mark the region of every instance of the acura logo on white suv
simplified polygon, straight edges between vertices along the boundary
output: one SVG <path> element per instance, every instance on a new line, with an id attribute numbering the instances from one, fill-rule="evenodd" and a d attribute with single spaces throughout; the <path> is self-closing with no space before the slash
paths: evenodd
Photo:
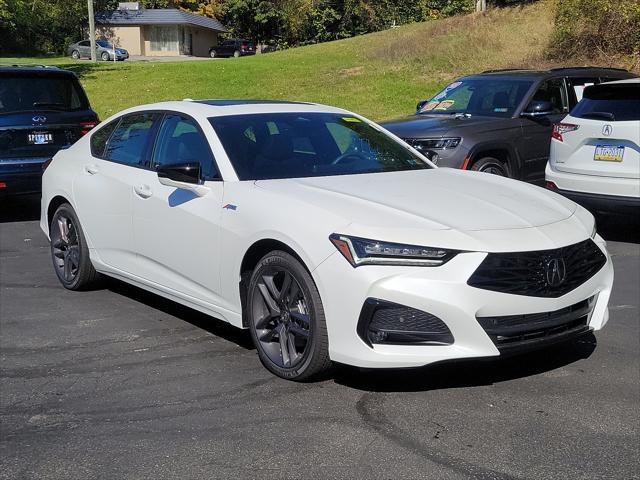
<path id="1" fill-rule="evenodd" d="M 38 123 L 42 123 L 46 122 L 46 119 L 48 119 L 44 116 L 34 116 L 33 118 L 32 116 L 32 121 Z"/>
<path id="2" fill-rule="evenodd" d="M 566 277 L 566 266 L 563 258 L 553 258 L 547 261 L 545 271 L 546 269 L 546 280 L 548 285 L 553 287 L 561 285 L 565 281 Z"/>
<path id="3" fill-rule="evenodd" d="M 605 136 L 610 136 L 612 133 L 612 126 L 609 124 L 607 124 L 603 126 L 602 133 Z"/>

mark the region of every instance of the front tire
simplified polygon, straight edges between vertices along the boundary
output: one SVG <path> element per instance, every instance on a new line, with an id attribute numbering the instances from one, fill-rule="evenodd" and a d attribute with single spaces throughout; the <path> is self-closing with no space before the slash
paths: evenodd
<path id="1" fill-rule="evenodd" d="M 70 290 L 86 290 L 96 285 L 99 279 L 99 275 L 95 270 L 90 259 L 88 246 L 78 219 L 71 205 L 65 203 L 60 206 L 53 215 L 49 230 L 51 241 L 51 255 L 55 272 L 63 286 Z"/>
<path id="2" fill-rule="evenodd" d="M 104 51 L 101 55 L 101 59 L 104 61 L 108 61 L 110 58 L 110 57 L 109 53 L 105 52 Z"/>
<path id="3" fill-rule="evenodd" d="M 239 58 L 241 54 L 240 51 L 236 51 L 238 50 L 234 51 L 233 56 L 235 58 Z"/>
<path id="4" fill-rule="evenodd" d="M 505 177 L 510 177 L 508 167 L 505 163 L 498 159 L 493 157 L 483 157 L 472 164 L 471 170 L 492 174 Z"/>
<path id="5" fill-rule="evenodd" d="M 214 51 L 213 49 L 209 51 L 209 54 L 210 58 L 216 58 L 217 55 L 215 49 Z"/>
<path id="6" fill-rule="evenodd" d="M 261 361 L 268 370 L 281 378 L 298 381 L 309 380 L 320 376 L 328 371 L 331 366 L 328 350 L 328 340 L 324 312 L 319 293 L 311 276 L 304 266 L 293 256 L 283 251 L 273 251 L 262 258 L 254 270 L 249 283 L 246 306 L 248 310 L 249 328 Z"/>

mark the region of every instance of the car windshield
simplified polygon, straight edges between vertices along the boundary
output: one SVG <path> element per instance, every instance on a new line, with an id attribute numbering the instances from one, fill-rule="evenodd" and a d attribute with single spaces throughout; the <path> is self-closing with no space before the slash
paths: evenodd
<path id="1" fill-rule="evenodd" d="M 640 84 L 623 83 L 609 85 L 603 84 L 593 87 L 587 88 L 583 98 L 576 106 L 571 113 L 572 117 L 609 121 L 635 121 L 640 120 Z"/>
<path id="2" fill-rule="evenodd" d="M 96 44 L 103 48 L 112 49 L 113 49 L 113 45 L 109 42 L 105 41 L 97 41 Z"/>
<path id="3" fill-rule="evenodd" d="M 349 114 L 315 113 L 270 113 L 215 117 L 209 119 L 224 147 L 240 180 L 254 180 L 311 177 L 413 170 L 431 168 L 427 163 L 404 146 L 362 120 Z"/>
<path id="4" fill-rule="evenodd" d="M 464 79 L 451 83 L 422 106 L 418 114 L 465 114 L 504 117 L 511 117 L 529 89 L 533 82 L 529 80 L 518 80 L 486 77 L 488 78 Z"/>
<path id="5" fill-rule="evenodd" d="M 71 111 L 87 109 L 88 104 L 85 96 L 74 76 L 57 76 L 33 74 L 29 75 L 23 74 L 0 74 L 0 114 L 13 112 L 51 110 Z"/>

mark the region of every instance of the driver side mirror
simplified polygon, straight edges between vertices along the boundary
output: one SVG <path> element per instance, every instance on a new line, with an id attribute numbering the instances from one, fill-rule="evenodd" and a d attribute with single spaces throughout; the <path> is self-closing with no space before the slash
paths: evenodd
<path id="1" fill-rule="evenodd" d="M 529 103 L 526 109 L 522 112 L 521 116 L 528 117 L 539 117 L 554 114 L 554 107 L 552 102 L 544 100 L 534 100 Z"/>
<path id="2" fill-rule="evenodd" d="M 157 173 L 159 181 L 162 185 L 179 188 L 191 191 L 200 196 L 205 195 L 210 189 L 204 186 L 201 177 L 201 168 L 200 163 L 192 162 L 194 163 L 188 163 L 161 165 L 157 169 Z"/>
<path id="3" fill-rule="evenodd" d="M 428 102 L 428 100 L 425 100 L 418 102 L 416 106 L 416 113 L 419 113 L 422 109 Z"/>

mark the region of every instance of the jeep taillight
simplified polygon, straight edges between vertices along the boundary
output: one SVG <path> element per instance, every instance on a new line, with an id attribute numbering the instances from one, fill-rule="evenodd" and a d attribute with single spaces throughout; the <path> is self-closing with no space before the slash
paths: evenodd
<path id="1" fill-rule="evenodd" d="M 577 130 L 579 127 L 579 125 L 564 123 L 557 123 L 553 124 L 552 135 L 551 133 L 552 138 L 557 140 L 563 143 L 563 134 Z"/>
<path id="2" fill-rule="evenodd" d="M 94 128 L 98 123 L 97 121 L 87 121 L 83 122 L 80 122 L 80 129 L 81 133 L 83 136 L 87 134 L 90 130 Z"/>

